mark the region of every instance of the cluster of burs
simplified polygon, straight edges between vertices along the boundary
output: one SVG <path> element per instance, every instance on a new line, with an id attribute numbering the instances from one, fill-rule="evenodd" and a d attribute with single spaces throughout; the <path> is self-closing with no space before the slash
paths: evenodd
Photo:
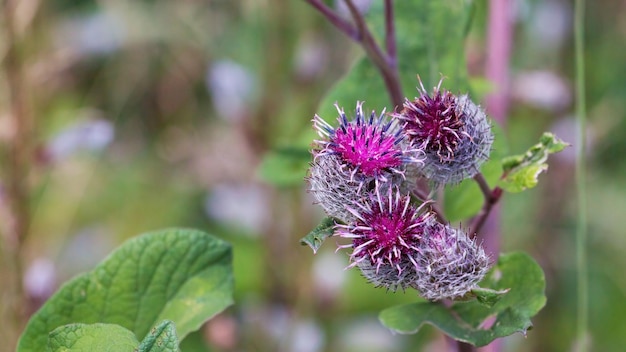
<path id="1" fill-rule="evenodd" d="M 441 81 L 430 95 L 420 81 L 419 96 L 412 100 L 406 99 L 401 110 L 396 113 L 364 114 L 361 102 L 357 102 L 354 116 L 349 116 L 337 105 L 339 126 L 335 127 L 316 115 L 312 121 L 320 137 L 313 145 L 313 158 L 307 179 L 310 191 L 327 215 L 335 219 L 334 235 L 347 239 L 340 247 L 350 249 L 350 267 L 357 267 L 372 284 L 392 290 L 414 288 L 427 300 L 455 299 L 465 296 L 482 279 L 489 268 L 490 262 L 482 247 L 463 229 L 453 227 L 431 210 L 429 196 L 424 197 L 423 186 L 435 189 L 456 184 L 479 173 L 480 166 L 488 159 L 493 139 L 490 124 L 484 112 L 465 95 L 457 96 L 441 88 Z"/>

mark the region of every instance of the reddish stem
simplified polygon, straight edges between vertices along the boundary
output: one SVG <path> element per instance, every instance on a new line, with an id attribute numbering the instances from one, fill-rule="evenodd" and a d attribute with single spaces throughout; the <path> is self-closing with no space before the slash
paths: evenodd
<path id="1" fill-rule="evenodd" d="M 395 26 L 393 4 L 393 0 L 385 0 L 385 37 L 387 53 L 390 66 L 395 67 L 397 66 L 397 51 L 395 33 Z"/>
<path id="2" fill-rule="evenodd" d="M 495 187 L 489 194 L 486 198 L 483 207 L 478 215 L 474 219 L 471 226 L 469 232 L 471 237 L 474 238 L 477 232 L 482 228 L 493 209 L 494 205 L 496 205 L 503 193 L 503 190 L 499 187 Z"/>
<path id="3" fill-rule="evenodd" d="M 385 11 L 387 23 L 386 30 L 387 50 L 392 49 L 394 56 L 388 55 L 382 51 L 366 24 L 362 15 L 352 0 L 344 0 L 350 12 L 355 24 L 353 25 L 347 22 L 319 0 L 307 0 L 307 2 L 313 6 L 323 15 L 336 27 L 347 35 L 353 40 L 361 45 L 369 58 L 377 68 L 381 74 L 394 109 L 402 106 L 404 99 L 397 69 L 395 53 L 395 31 L 393 23 L 393 13 L 391 1 L 387 4 Z"/>
<path id="4" fill-rule="evenodd" d="M 503 127 L 506 125 L 506 118 L 509 102 L 509 68 L 511 49 L 513 27 L 512 18 L 512 8 L 510 0 L 491 0 L 489 4 L 489 18 L 487 34 L 486 66 L 485 75 L 494 84 L 495 88 L 486 98 L 486 107 L 492 117 Z"/>
<path id="5" fill-rule="evenodd" d="M 353 40 L 357 42 L 361 42 L 361 38 L 358 30 L 352 24 L 341 17 L 337 14 L 320 0 L 305 0 L 320 12 L 330 22 L 337 28 Z"/>

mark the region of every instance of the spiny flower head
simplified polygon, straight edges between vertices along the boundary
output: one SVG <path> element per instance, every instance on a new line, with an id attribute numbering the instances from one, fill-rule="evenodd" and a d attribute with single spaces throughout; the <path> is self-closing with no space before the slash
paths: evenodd
<path id="1" fill-rule="evenodd" d="M 421 173 L 435 183 L 440 184 L 457 183 L 478 173 L 480 166 L 489 156 L 493 139 L 490 125 L 484 112 L 465 95 L 458 97 L 446 90 L 440 90 L 441 80 L 430 96 L 420 80 L 419 96 L 412 101 L 406 99 L 402 111 L 394 116 L 404 122 L 404 130 L 410 142 L 417 147 L 424 150 L 426 159 Z"/>
<path id="2" fill-rule="evenodd" d="M 326 214 L 347 223 L 355 219 L 353 214 L 347 210 L 346 205 L 360 202 L 365 198 L 369 188 L 356 180 L 352 176 L 352 172 L 339 156 L 330 154 L 318 155 L 312 162 L 307 179 L 309 186 L 309 190 L 314 196 L 317 202 L 324 210 Z"/>
<path id="3" fill-rule="evenodd" d="M 313 151 L 315 158 L 326 155 L 335 155 L 351 169 L 352 177 L 360 181 L 375 179 L 383 182 L 387 182 L 387 176 L 391 174 L 403 174 L 403 164 L 411 162 L 420 162 L 417 156 L 420 152 L 417 148 L 407 149 L 407 143 L 403 143 L 404 137 L 394 118 L 388 121 L 384 111 L 378 116 L 373 111 L 368 118 L 363 113 L 362 102 L 357 102 L 354 120 L 349 121 L 343 109 L 336 105 L 339 115 L 338 119 L 339 127 L 335 128 L 316 114 L 313 120 L 314 127 L 322 139 L 315 141 L 316 147 Z"/>
<path id="4" fill-rule="evenodd" d="M 415 281 L 411 285 L 425 298 L 434 301 L 444 299 L 455 299 L 463 296 L 472 289 L 476 287 L 478 282 L 483 278 L 490 266 L 488 257 L 485 253 L 483 248 L 468 236 L 463 230 L 439 223 L 434 219 L 429 219 L 423 227 L 423 233 L 419 248 L 419 255 L 415 257 L 418 268 Z"/>
<path id="5" fill-rule="evenodd" d="M 421 213 L 419 208 L 410 203 L 410 196 L 402 196 L 398 190 L 386 189 L 386 194 L 382 197 L 380 188 L 365 202 L 355 204 L 355 208 L 347 208 L 354 215 L 355 221 L 345 225 L 340 224 L 336 226 L 335 235 L 350 239 L 352 243 L 339 248 L 352 248 L 350 267 L 358 266 L 366 278 L 377 286 L 383 286 L 393 290 L 407 287 L 416 279 L 415 275 L 417 263 L 414 258 L 420 247 L 424 224 L 430 215 L 426 213 Z"/>

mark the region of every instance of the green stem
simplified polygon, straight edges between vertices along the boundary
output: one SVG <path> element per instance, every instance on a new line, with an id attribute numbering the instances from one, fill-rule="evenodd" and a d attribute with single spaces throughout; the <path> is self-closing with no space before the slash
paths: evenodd
<path id="1" fill-rule="evenodd" d="M 586 244 L 587 240 L 587 219 L 586 174 L 585 146 L 586 138 L 585 76 L 584 49 L 584 14 L 585 0 L 575 0 L 575 17 L 574 21 L 575 41 L 576 79 L 576 114 L 578 127 L 577 131 L 576 156 L 576 178 L 578 202 L 578 217 L 576 239 L 576 244 L 578 283 L 578 309 L 577 336 L 580 351 L 587 350 L 586 341 L 588 322 L 588 284 Z"/>

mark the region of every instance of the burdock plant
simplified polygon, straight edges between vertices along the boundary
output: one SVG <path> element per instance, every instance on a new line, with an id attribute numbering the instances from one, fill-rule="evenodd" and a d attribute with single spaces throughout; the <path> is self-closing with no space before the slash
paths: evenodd
<path id="1" fill-rule="evenodd" d="M 456 97 L 446 92 L 443 97 L 437 93 L 434 99 L 424 95 L 422 101 L 406 104 L 415 112 L 421 112 L 420 116 L 391 115 L 388 121 L 383 114 L 377 116 L 373 111 L 368 120 L 363 116 L 362 103 L 357 103 L 354 120 L 349 121 L 343 109 L 337 107 L 339 126 L 335 128 L 316 115 L 313 120 L 314 127 L 323 139 L 314 141 L 313 160 L 309 173 L 310 189 L 328 215 L 341 221 L 334 228 L 334 235 L 348 239 L 352 242 L 339 248 L 351 248 L 349 267 L 358 267 L 368 281 L 391 290 L 414 288 L 425 298 L 433 301 L 462 297 L 475 287 L 485 274 L 490 264 L 484 250 L 463 231 L 440 223 L 435 213 L 421 210 L 430 202 L 412 202 L 410 194 L 401 194 L 406 167 L 427 171 L 422 174 L 428 178 L 434 161 L 423 162 L 416 156 L 428 151 L 435 155 L 446 153 L 445 162 L 454 162 L 454 151 L 461 160 L 485 160 L 491 145 L 491 138 L 486 136 L 474 136 L 488 146 L 481 148 L 456 148 L 469 137 L 464 124 L 469 117 L 457 106 Z M 469 175 L 469 165 L 456 175 Z M 451 134 L 466 137 L 452 140 Z M 405 122 L 397 125 L 396 117 Z M 459 112 L 455 114 L 448 112 L 458 108 Z M 453 119 L 446 127 L 439 126 Z M 487 125 L 485 114 L 480 112 Z M 434 137 L 442 138 L 438 143 Z"/>
<path id="2" fill-rule="evenodd" d="M 312 158 L 307 178 L 309 190 L 329 217 L 301 241 L 317 251 L 327 237 L 336 237 L 340 248 L 348 251 L 348 268 L 358 268 L 364 277 L 376 287 L 415 295 L 416 303 L 386 309 L 380 315 L 381 322 L 390 329 L 403 333 L 416 333 L 424 323 L 435 325 L 450 337 L 458 351 L 488 344 L 495 339 L 517 332 L 525 333 L 532 325 L 530 320 L 545 304 L 545 281 L 542 270 L 530 256 L 522 253 L 499 254 L 496 243 L 483 235 L 483 225 L 504 192 L 517 192 L 534 187 L 541 172 L 547 169 L 546 160 L 549 154 L 562 150 L 567 145 L 550 133 L 543 134 L 539 143 L 521 155 L 505 157 L 502 142 L 486 112 L 469 96 L 467 74 L 462 57 L 468 18 L 472 17 L 469 3 L 393 1 L 373 2 L 366 19 L 362 9 L 352 0 L 344 0 L 352 19 L 346 19 L 320 0 L 306 0 L 332 24 L 362 47 L 366 55 L 327 95 L 320 108 L 325 110 L 335 101 L 345 104 L 358 103 L 353 117 L 340 108 L 337 123 L 329 123 L 316 114 L 312 123 L 320 138 L 313 143 Z M 429 89 L 419 80 L 417 97 L 407 98 L 402 90 L 417 73 L 428 74 L 428 84 L 436 83 L 437 70 L 452 75 Z M 362 100 L 366 100 L 379 114 L 365 115 Z M 454 84 L 456 91 L 443 87 L 448 83 Z M 381 46 L 375 38 L 385 38 Z M 384 92 L 390 99 L 384 102 Z"/>

